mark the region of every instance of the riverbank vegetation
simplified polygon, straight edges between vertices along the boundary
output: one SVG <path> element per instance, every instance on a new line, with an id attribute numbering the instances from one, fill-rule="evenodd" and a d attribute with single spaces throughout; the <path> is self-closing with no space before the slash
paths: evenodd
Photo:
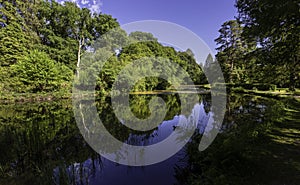
<path id="1" fill-rule="evenodd" d="M 18 0 L 1 2 L 0 10 L 2 14 L 0 34 L 0 53 L 2 57 L 0 63 L 0 91 L 1 99 L 11 100 L 18 95 L 23 97 L 19 99 L 34 99 L 38 93 L 41 99 L 52 99 L 53 96 L 64 97 L 63 94 L 70 95 L 74 76 L 79 73 L 78 69 L 84 56 L 102 49 L 108 50 L 111 56 L 99 75 L 96 88 L 97 92 L 102 95 L 108 93 L 117 75 L 121 69 L 132 61 L 140 59 L 144 57 L 163 57 L 176 63 L 188 72 L 194 83 L 198 84 L 205 83 L 205 78 L 200 66 L 196 62 L 191 51 L 182 52 L 161 44 L 150 33 L 134 32 L 129 35 L 119 27 L 119 23 L 111 15 L 92 13 L 87 8 L 80 8 L 74 3 L 66 2 L 62 5 L 54 1 L 20 1 Z M 136 87 L 138 91 L 160 89 L 165 88 L 167 83 L 154 78 L 141 80 Z M 105 43 L 98 39 L 114 28 L 114 36 L 110 37 Z M 121 49 L 117 55 L 118 42 L 129 43 L 133 43 Z M 94 62 L 91 66 L 99 61 L 90 60 Z"/>
<path id="2" fill-rule="evenodd" d="M 50 99 L 71 97 L 71 92 L 73 80 L 78 68 L 81 64 L 82 57 L 94 50 L 109 49 L 111 56 L 98 77 L 96 88 L 99 95 L 108 95 L 118 73 L 130 62 L 147 57 L 163 57 L 178 64 L 187 72 L 196 85 L 208 83 L 202 70 L 210 64 L 197 65 L 191 50 L 183 51 L 178 51 L 171 47 L 160 44 L 154 36 L 150 33 L 135 32 L 128 35 L 124 30 L 120 29 L 117 20 L 110 15 L 93 13 L 88 9 L 79 7 L 74 3 L 66 2 L 62 5 L 54 1 L 24 1 L 17 0 L 1 2 L 0 10 L 2 16 L 0 20 L 0 52 L 1 56 L 0 63 L 0 98 L 7 100 Z M 239 13 L 236 20 L 230 20 L 224 23 L 219 31 L 221 35 L 215 40 L 218 45 L 216 58 L 222 68 L 226 83 L 228 88 L 258 91 L 276 91 L 281 88 L 288 88 L 288 91 L 293 92 L 300 86 L 299 43 L 299 12 L 295 9 L 298 5 L 292 3 L 275 3 L 269 2 L 265 5 L 260 2 L 254 3 L 243 1 L 237 1 L 236 5 Z M 140 81 L 135 87 L 134 91 L 144 91 L 161 90 L 172 86 L 156 78 L 148 78 Z M 104 34 L 113 29 L 116 37 L 109 37 L 109 41 L 105 43 L 98 41 Z M 116 53 L 118 46 L 118 42 L 130 43 Z M 284 12 L 280 11 L 290 7 L 292 11 Z M 277 12 L 268 6 L 275 7 Z"/>
<path id="3" fill-rule="evenodd" d="M 237 19 L 225 22 L 219 31 L 221 35 L 215 40 L 219 44 L 217 58 L 223 70 L 230 92 L 227 101 L 227 109 L 223 125 L 224 129 L 209 149 L 199 154 L 195 154 L 201 135 L 196 135 L 192 143 L 188 146 L 190 165 L 187 170 L 181 169 L 182 175 L 190 178 L 183 184 L 297 184 L 299 180 L 300 161 L 299 154 L 300 141 L 299 132 L 300 128 L 299 115 L 299 94 L 300 72 L 299 55 L 300 47 L 299 1 L 261 1 L 236 0 L 236 6 L 238 13 Z M 237 103 L 245 101 L 250 97 L 245 94 L 255 94 L 255 98 L 251 97 L 251 101 L 246 104 Z M 244 97 L 238 100 L 233 92 L 244 93 Z M 277 98 L 264 98 L 268 96 Z M 193 172 L 185 174 L 186 171 Z"/>
<path id="4" fill-rule="evenodd" d="M 300 44 L 300 38 L 299 33 L 300 29 L 299 22 L 299 4 L 295 1 L 280 2 L 266 1 L 258 1 L 252 2 L 244 0 L 237 0 L 236 5 L 238 13 L 236 20 L 230 20 L 224 23 L 219 31 L 221 35 L 214 41 L 219 45 L 218 50 L 217 58 L 222 67 L 227 82 L 231 85 L 240 85 L 241 87 L 262 88 L 259 90 L 276 90 L 276 88 L 289 88 L 289 90 L 294 91 L 295 87 L 299 87 L 300 79 L 299 75 L 300 71 L 299 58 Z"/>
<path id="5" fill-rule="evenodd" d="M 21 183 L 25 179 L 28 184 L 38 176 L 37 182 L 43 182 L 45 176 L 51 182 L 54 168 L 58 166 L 62 169 L 80 160 L 82 166 L 84 160 L 90 157 L 93 161 L 100 157 L 87 146 L 74 123 L 74 119 L 70 100 L 43 102 L 58 99 L 70 99 L 73 85 L 80 89 L 89 89 L 89 75 L 99 67 L 98 59 L 107 54 L 108 58 L 97 77 L 93 87 L 96 91 L 99 115 L 104 118 L 110 131 L 116 135 L 124 134 L 118 137 L 125 143 L 132 131 L 117 123 L 117 119 L 113 114 L 109 96 L 114 82 L 121 70 L 133 61 L 144 63 L 151 61 L 151 57 L 160 57 L 175 63 L 187 72 L 193 83 L 200 89 L 206 89 L 201 92 L 206 115 L 210 110 L 211 100 L 208 90 L 209 86 L 203 71 L 210 66 L 212 57 L 207 55 L 207 62 L 198 66 L 192 50 L 180 51 L 160 43 L 151 33 L 135 32 L 128 34 L 120 28 L 117 20 L 110 15 L 99 13 L 93 13 L 88 9 L 78 7 L 75 3 L 67 2 L 60 4 L 53 0 L 48 1 L 42 0 L 27 1 L 17 0 L 0 0 L 0 99 L 6 103 L 0 104 L 0 145 L 2 149 L 7 148 L 7 144 L 11 145 L 10 149 L 0 152 L 0 177 L 11 179 L 19 176 Z M 222 68 L 228 93 L 226 112 L 223 126 L 216 140 L 206 151 L 198 153 L 198 147 L 201 135 L 195 134 L 192 140 L 186 147 L 189 165 L 178 169 L 177 178 L 184 184 L 297 184 L 300 180 L 298 175 L 300 171 L 299 155 L 300 139 L 299 113 L 300 101 L 300 67 L 299 63 L 300 47 L 300 23 L 299 2 L 295 0 L 284 1 L 264 0 L 251 1 L 247 0 L 236 0 L 236 6 L 238 13 L 236 19 L 226 21 L 219 30 L 220 36 L 215 40 L 218 45 L 216 59 Z M 132 111 L 144 119 L 150 115 L 147 105 L 154 94 L 163 97 L 167 104 L 168 112 L 165 120 L 170 120 L 180 113 L 179 103 L 175 87 L 188 95 L 191 84 L 182 85 L 180 80 L 174 85 L 161 78 L 150 77 L 141 79 L 134 85 L 131 95 Z M 106 43 L 99 39 L 110 31 L 115 35 L 106 37 Z M 14 101 L 23 102 L 33 101 L 33 104 L 9 104 Z M 157 66 L 152 64 L 140 69 L 146 71 Z M 80 75 L 82 80 L 72 84 L 75 77 Z M 182 74 L 176 69 L 169 70 L 178 73 L 179 80 Z M 82 70 L 78 70 L 82 63 L 87 64 Z M 145 135 L 153 137 L 153 130 Z M 66 176 L 67 182 L 76 182 Z M 120 48 L 120 42 L 125 46 Z M 127 82 L 120 80 L 119 84 Z"/>

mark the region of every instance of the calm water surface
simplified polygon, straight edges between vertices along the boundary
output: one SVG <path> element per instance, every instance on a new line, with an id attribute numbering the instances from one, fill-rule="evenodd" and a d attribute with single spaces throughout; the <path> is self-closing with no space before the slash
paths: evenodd
<path id="1" fill-rule="evenodd" d="M 65 101 L 17 104 L 0 104 L 0 184 L 94 184 L 109 185 L 154 184 L 169 185 L 186 183 L 186 175 L 196 170 L 191 161 L 193 153 L 200 152 L 196 150 L 191 152 L 188 146 L 193 144 L 193 140 L 175 155 L 163 162 L 153 165 L 142 167 L 133 167 L 117 164 L 102 157 L 92 150 L 82 137 L 76 124 L 73 113 L 71 101 Z M 185 116 L 197 126 L 194 138 L 203 134 L 205 128 L 210 125 L 213 118 L 213 112 L 211 108 L 211 100 L 209 95 L 199 96 L 200 103 L 194 105 L 193 109 L 184 115 L 180 115 L 180 101 L 177 95 L 160 95 L 166 102 L 168 109 L 165 119 L 157 128 L 144 132 L 133 131 L 125 127 L 113 114 L 109 99 L 99 101 L 96 105 L 99 115 L 110 133 L 124 143 L 135 145 L 149 145 L 160 142 L 171 134 L 176 127 L 179 116 Z M 261 99 L 251 96 L 233 95 L 228 97 L 228 103 L 226 115 L 220 135 L 234 127 L 238 126 L 237 121 L 243 119 L 247 123 L 261 124 L 271 117 L 276 119 L 276 114 L 280 116 L 280 105 L 269 99 Z M 147 104 L 151 98 L 151 95 L 133 95 L 131 99 L 131 110 L 138 117 L 145 118 L 150 115 Z"/>

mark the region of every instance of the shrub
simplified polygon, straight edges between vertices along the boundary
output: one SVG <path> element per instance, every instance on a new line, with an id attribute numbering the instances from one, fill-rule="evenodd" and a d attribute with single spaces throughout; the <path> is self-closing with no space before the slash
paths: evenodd
<path id="1" fill-rule="evenodd" d="M 72 71 L 68 67 L 63 64 L 57 63 L 50 58 L 46 53 L 35 50 L 31 51 L 29 55 L 20 60 L 15 64 L 11 66 L 13 73 L 13 78 L 15 78 L 15 81 L 13 85 L 15 90 L 18 92 L 34 92 L 32 93 L 41 92 L 49 92 L 58 91 L 63 88 L 70 88 L 70 83 L 72 76 Z"/>

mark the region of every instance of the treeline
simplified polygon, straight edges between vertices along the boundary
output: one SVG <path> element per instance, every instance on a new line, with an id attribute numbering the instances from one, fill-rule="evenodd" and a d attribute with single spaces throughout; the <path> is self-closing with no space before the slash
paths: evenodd
<path id="1" fill-rule="evenodd" d="M 89 9 L 80 8 L 74 3 L 66 2 L 62 5 L 54 1 L 34 0 L 25 1 L 17 0 L 0 1 L 0 53 L 1 57 L 0 62 L 0 92 L 5 93 L 16 92 L 21 93 L 28 92 L 32 93 L 41 92 L 52 92 L 64 89 L 69 91 L 77 61 L 92 43 L 91 42 L 112 28 L 119 26 L 119 23 L 109 15 L 103 14 L 91 13 Z"/>
<path id="2" fill-rule="evenodd" d="M 172 47 L 161 45 L 151 33 L 137 32 L 133 32 L 128 35 L 121 29 L 115 29 L 105 35 L 106 39 L 97 40 L 93 46 L 96 51 L 94 52 L 87 52 L 82 58 L 80 69 L 80 74 L 78 71 L 79 80 L 76 84 L 76 87 L 82 90 L 88 90 L 90 86 L 93 91 L 94 87 L 101 95 L 107 95 L 111 92 L 113 84 L 117 87 L 122 88 L 117 91 L 119 92 L 123 88 L 127 89 L 129 84 L 133 85 L 131 91 L 144 91 L 163 90 L 184 84 L 206 84 L 207 82 L 206 78 L 201 68 L 196 62 L 192 53 L 189 49 L 183 52 L 177 51 Z M 173 66 L 167 65 L 171 63 L 177 64 Z M 144 78 L 139 78 L 142 76 L 148 76 Z M 135 84 L 130 84 L 137 80 Z M 189 76 L 189 80 L 185 78 Z M 169 80 L 172 80 L 172 85 Z"/>
<path id="3" fill-rule="evenodd" d="M 215 40 L 219 47 L 217 49 L 218 51 L 217 58 L 222 68 L 226 80 L 229 84 L 247 86 L 246 84 L 251 84 L 255 86 L 257 84 L 264 85 L 268 85 L 272 84 L 278 87 L 284 87 L 293 90 L 300 85 L 300 66 L 299 62 L 300 48 L 300 23 L 299 0 L 276 1 L 270 0 L 261 0 L 255 1 L 239 0 L 235 2 L 238 11 L 238 15 L 235 20 L 230 20 L 224 23 L 219 31 L 220 36 Z"/>
<path id="4" fill-rule="evenodd" d="M 104 48 L 109 48 L 114 54 L 105 66 L 98 79 L 97 88 L 98 92 L 104 92 L 109 91 L 116 76 L 121 69 L 132 60 L 136 60 L 145 57 L 164 57 L 177 63 L 188 71 L 195 84 L 205 81 L 201 68 L 197 65 L 195 60 L 191 51 L 179 52 L 172 48 L 161 45 L 153 35 L 149 33 L 136 32 L 129 35 L 123 30 L 119 28 L 119 23 L 112 16 L 100 13 L 93 13 L 88 9 L 78 7 L 75 3 L 67 2 L 60 4 L 53 0 L 49 1 L 43 0 L 31 0 L 27 1 L 15 0 L 8 0 L 6 1 L 0 0 L 0 53 L 1 57 L 0 62 L 0 91 L 2 94 L 19 93 L 42 93 L 61 91 L 70 92 L 74 75 L 79 72 L 75 70 L 81 65 L 81 59 L 84 54 Z M 141 82 L 138 89 L 145 90 L 151 90 L 163 82 L 153 78 L 149 78 Z M 105 43 L 98 41 L 108 30 L 114 30 L 114 35 Z M 117 43 L 121 41 L 134 43 L 122 48 L 118 48 Z"/>
<path id="5" fill-rule="evenodd" d="M 27 1 L 15 0 L 0 0 L 0 86 L 1 94 L 20 93 L 54 92 L 59 91 L 70 92 L 74 74 L 79 72 L 75 70 L 80 67 L 83 54 L 104 48 L 109 48 L 113 55 L 106 64 L 97 81 L 97 89 L 101 92 L 108 92 L 121 69 L 132 61 L 146 57 L 163 57 L 175 62 L 187 71 L 194 83 L 198 84 L 207 82 L 202 70 L 196 63 L 191 51 L 180 52 L 171 47 L 163 46 L 149 33 L 136 32 L 129 35 L 119 28 L 119 23 L 112 16 L 100 13 L 93 13 L 88 9 L 79 7 L 74 3 L 66 2 L 62 5 L 53 0 L 49 1 L 43 0 L 31 0 Z M 264 89 L 282 87 L 292 90 L 300 86 L 300 72 L 299 57 L 300 49 L 299 2 L 291 0 L 285 2 L 261 1 L 249 2 L 245 0 L 240 0 L 235 3 L 239 13 L 235 20 L 231 20 L 224 23 L 219 31 L 221 35 L 215 40 L 218 45 L 216 57 L 222 68 L 226 82 L 230 85 L 236 85 L 248 88 L 254 88 L 258 85 Z M 156 78 L 148 78 L 138 84 L 136 90 L 145 90 L 162 89 L 169 85 Z M 109 43 L 94 42 L 106 33 L 114 29 L 115 35 L 109 38 Z M 119 41 L 132 43 L 123 48 L 118 47 Z"/>

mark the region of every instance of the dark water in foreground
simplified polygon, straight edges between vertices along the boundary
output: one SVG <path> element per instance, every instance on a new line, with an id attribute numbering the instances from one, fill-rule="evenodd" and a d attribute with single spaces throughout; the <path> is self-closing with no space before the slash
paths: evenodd
<path id="1" fill-rule="evenodd" d="M 185 116 L 198 125 L 193 138 L 182 150 L 164 162 L 144 167 L 133 167 L 117 164 L 102 157 L 90 148 L 88 144 L 84 141 L 76 124 L 72 107 L 72 102 L 68 101 L 32 103 L 0 105 L 0 184 L 95 184 L 108 185 L 155 184 L 160 185 L 189 184 L 192 174 L 205 174 L 196 162 L 199 152 L 195 146 L 199 144 L 197 139 L 213 119 L 213 112 L 211 108 L 211 100 L 209 96 L 198 96 L 202 100 L 192 108 L 189 114 L 180 115 L 180 102 L 177 95 L 161 95 L 167 104 L 168 110 L 164 121 L 155 129 L 144 132 L 133 131 L 122 125 L 114 115 L 108 99 L 100 101 L 96 104 L 100 118 L 104 118 L 104 124 L 111 134 L 123 142 L 134 145 L 149 145 L 160 142 L 173 132 L 176 127 L 179 116 Z M 210 146 L 218 148 L 217 144 L 224 140 L 222 135 L 235 132 L 236 127 L 240 128 L 237 133 L 246 135 L 240 139 L 248 142 L 248 138 L 255 138 L 259 136 L 263 129 L 267 129 L 264 123 L 280 122 L 285 110 L 285 104 L 279 100 L 260 98 L 252 96 L 233 95 L 228 97 L 228 104 L 223 126 L 216 142 L 216 146 Z M 138 117 L 149 117 L 149 110 L 147 106 L 151 96 L 143 95 L 136 95 L 132 97 L 131 110 Z M 287 178 L 294 178 L 294 174 L 287 174 Z M 294 160 L 295 166 L 299 165 L 300 161 Z M 252 169 L 245 169 L 245 173 L 254 171 Z M 215 168 L 216 164 L 210 163 L 211 168 Z M 272 176 L 265 176 L 266 179 Z M 245 174 L 245 178 L 250 177 Z M 216 173 L 208 173 L 212 175 Z"/>

